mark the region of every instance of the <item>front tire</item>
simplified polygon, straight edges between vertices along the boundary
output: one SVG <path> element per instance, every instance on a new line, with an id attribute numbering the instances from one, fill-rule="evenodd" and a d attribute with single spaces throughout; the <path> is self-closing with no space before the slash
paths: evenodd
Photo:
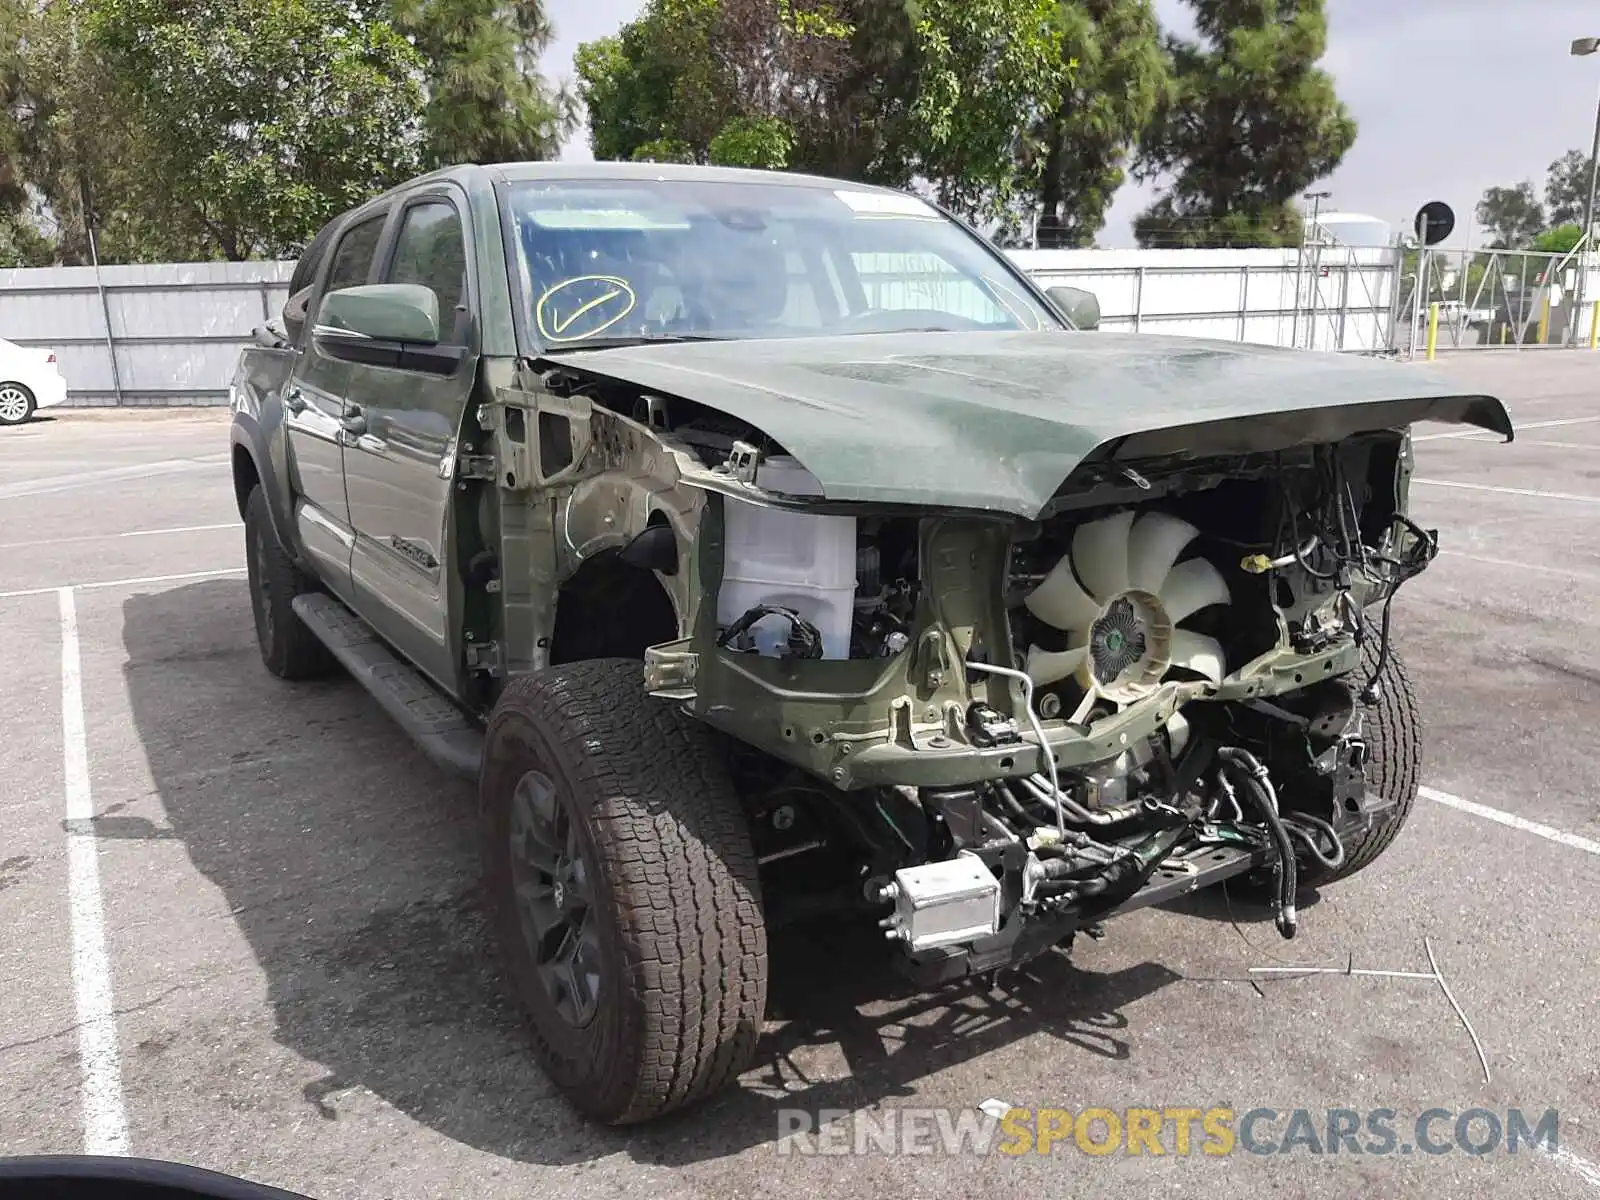
<path id="1" fill-rule="evenodd" d="M 556 1086 L 580 1112 L 609 1125 L 640 1122 L 695 1103 L 734 1080 L 752 1059 L 765 1009 L 768 961 L 755 858 L 743 811 L 729 773 L 706 732 L 670 704 L 645 694 L 638 660 L 600 659 L 567 664 L 515 679 L 501 695 L 488 726 L 480 783 L 488 896 L 515 989 L 529 1014 L 537 1059 Z"/>
<path id="2" fill-rule="evenodd" d="M 258 483 L 247 498 L 244 516 L 247 556 L 247 574 L 258 644 L 263 662 L 271 673 L 288 681 L 316 678 L 327 674 L 336 663 L 331 654 L 293 611 L 292 602 L 296 596 L 318 590 L 315 580 L 298 568 L 280 543 L 269 514 L 267 496 Z"/>
<path id="3" fill-rule="evenodd" d="M 35 397 L 29 389 L 20 383 L 0 381 L 0 426 L 14 426 L 23 424 L 32 417 L 37 407 Z"/>
<path id="4" fill-rule="evenodd" d="M 1391 642 L 1388 658 L 1377 680 L 1381 695 L 1373 705 L 1363 707 L 1363 732 L 1370 750 L 1365 779 L 1370 792 L 1390 805 L 1377 813 L 1368 829 L 1345 839 L 1345 862 L 1335 871 L 1302 869 L 1302 885 L 1312 887 L 1347 878 L 1370 865 L 1390 847 L 1411 815 L 1418 795 L 1421 775 L 1423 737 L 1420 710 L 1405 667 Z M 1378 663 L 1378 646 L 1370 638 L 1363 646 L 1362 662 L 1357 678 L 1362 686 Z"/>

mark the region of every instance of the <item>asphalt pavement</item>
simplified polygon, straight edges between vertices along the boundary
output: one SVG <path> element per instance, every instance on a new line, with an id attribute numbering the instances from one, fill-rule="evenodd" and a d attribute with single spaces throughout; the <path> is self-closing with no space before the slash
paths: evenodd
<path id="1" fill-rule="evenodd" d="M 1414 516 L 1441 531 L 1442 556 L 1396 600 L 1395 634 L 1429 722 L 1424 798 L 1396 844 L 1374 867 L 1315 896 L 1292 943 L 1280 941 L 1266 912 L 1216 891 L 1129 917 L 992 985 L 917 993 L 896 981 L 875 938 L 814 932 L 775 940 L 770 1018 L 756 1064 L 734 1089 L 692 1112 L 624 1133 L 593 1128 L 576 1116 L 539 1073 L 482 916 L 472 789 L 439 774 L 350 680 L 284 685 L 260 667 L 243 579 L 242 537 L 229 479 L 225 413 L 61 413 L 0 434 L 0 1154 L 121 1151 L 224 1170 L 316 1197 L 877 1196 L 1154 1195 L 1589 1196 L 1600 1194 L 1600 973 L 1594 907 L 1600 880 L 1600 354 L 1496 351 L 1454 355 L 1437 368 L 1508 402 L 1519 434 L 1512 446 L 1443 426 L 1418 427 Z M 959 1124 L 988 1099 L 1030 1109 L 1264 1109 L 1255 1141 L 1283 1152 L 1177 1153 L 1089 1153 L 1070 1134 L 1048 1154 L 943 1152 L 935 1109 Z M 1433 1108 L 1445 1143 L 1458 1113 L 1559 1112 L 1559 1145 L 1477 1153 L 1412 1145 L 1415 1118 Z M 932 1121 L 933 1140 L 835 1155 L 839 1140 L 779 1136 L 825 1114 L 845 1133 Z M 1391 1152 L 1327 1144 L 1328 1109 L 1395 1111 Z M 1272 977 L 1249 969 L 1293 964 L 1411 974 Z M 1309 1112 L 1321 1153 L 1287 1133 L 1299 1109 Z M 1429 974 L 1426 938 L 1451 995 Z"/>

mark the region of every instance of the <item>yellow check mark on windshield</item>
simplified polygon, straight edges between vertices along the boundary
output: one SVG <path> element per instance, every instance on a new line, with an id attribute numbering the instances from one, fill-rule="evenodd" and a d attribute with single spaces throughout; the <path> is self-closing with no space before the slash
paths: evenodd
<path id="1" fill-rule="evenodd" d="M 623 294 L 621 288 L 613 288 L 612 290 L 585 303 L 579 307 L 564 319 L 558 316 L 553 323 L 553 332 L 558 336 L 564 333 L 576 321 L 586 313 L 603 304 Z"/>

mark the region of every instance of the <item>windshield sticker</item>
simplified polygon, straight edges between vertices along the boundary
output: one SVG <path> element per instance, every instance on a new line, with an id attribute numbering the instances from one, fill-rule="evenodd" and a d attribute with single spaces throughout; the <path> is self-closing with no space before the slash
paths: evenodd
<path id="1" fill-rule="evenodd" d="M 902 217 L 929 220 L 940 220 L 939 214 L 922 200 L 914 196 L 889 192 L 874 192 L 843 190 L 835 190 L 833 194 L 860 218 Z"/>
<path id="2" fill-rule="evenodd" d="M 556 284 L 545 291 L 536 305 L 535 320 L 539 334 L 548 342 L 569 342 L 597 336 L 628 316 L 637 303 L 635 293 L 626 279 L 608 275 L 590 275 L 571 278 Z"/>

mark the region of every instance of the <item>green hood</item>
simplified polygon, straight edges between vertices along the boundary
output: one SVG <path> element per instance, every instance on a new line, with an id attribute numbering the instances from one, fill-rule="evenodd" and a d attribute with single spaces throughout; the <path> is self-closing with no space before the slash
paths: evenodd
<path id="1" fill-rule="evenodd" d="M 1097 454 L 1129 460 L 1171 452 L 1204 455 L 1282 449 L 1425 420 L 1469 424 L 1512 436 L 1504 405 L 1491 396 L 1470 394 L 1425 368 L 1358 357 L 1165 336 L 1068 332 L 962 332 L 668 343 L 547 354 L 547 361 L 716 409 L 759 428 L 791 453 L 818 479 L 828 500 L 976 508 L 1035 518 L 1081 462 Z"/>

